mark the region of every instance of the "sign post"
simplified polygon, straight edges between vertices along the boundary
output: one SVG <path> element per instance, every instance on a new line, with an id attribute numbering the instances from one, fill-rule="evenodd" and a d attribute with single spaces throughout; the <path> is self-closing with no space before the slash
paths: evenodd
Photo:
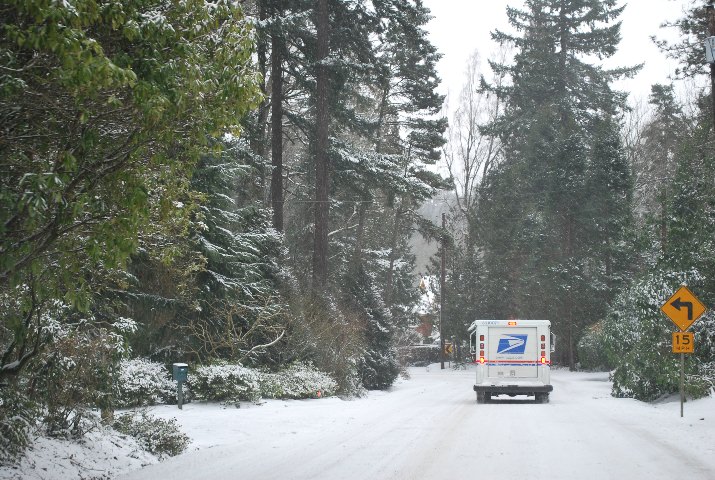
<path id="1" fill-rule="evenodd" d="M 661 306 L 661 311 L 672 320 L 675 325 L 680 329 L 680 332 L 673 332 L 672 337 L 672 353 L 680 353 L 680 416 L 683 417 L 684 394 L 684 373 L 685 353 L 694 353 L 694 334 L 687 331 L 700 317 L 707 309 L 684 284 Z"/>

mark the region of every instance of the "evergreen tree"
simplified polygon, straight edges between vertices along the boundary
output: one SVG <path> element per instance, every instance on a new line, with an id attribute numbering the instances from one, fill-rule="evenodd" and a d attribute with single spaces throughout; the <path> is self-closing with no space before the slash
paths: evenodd
<path id="1" fill-rule="evenodd" d="M 662 252 L 666 249 L 668 235 L 667 228 L 667 204 L 672 192 L 672 183 L 676 168 L 676 160 L 677 150 L 683 138 L 689 135 L 689 126 L 681 107 L 674 98 L 673 86 L 653 85 L 649 102 L 655 109 L 652 120 L 643 129 L 643 143 L 641 147 L 644 152 L 641 161 L 634 165 L 641 202 L 638 206 L 641 210 L 636 212 L 647 219 L 655 228 L 655 236 Z"/>
<path id="2" fill-rule="evenodd" d="M 375 287 L 374 283 L 365 272 L 358 272 L 347 278 L 345 292 L 348 298 L 346 300 L 352 311 L 365 321 L 365 349 L 359 360 L 358 368 L 362 383 L 366 389 L 385 389 L 392 385 L 399 373 L 399 367 L 395 342 L 395 328 L 389 311 L 385 306 L 380 293 Z"/>
<path id="3" fill-rule="evenodd" d="M 596 321 L 605 310 L 589 308 L 599 303 L 584 305 L 583 299 L 599 298 L 607 304 L 610 300 L 610 288 L 628 267 L 617 262 L 613 248 L 623 249 L 630 213 L 630 172 L 623 158 L 612 119 L 623 104 L 623 95 L 610 89 L 610 81 L 634 72 L 635 68 L 607 70 L 597 64 L 587 63 L 586 58 L 602 58 L 614 55 L 619 38 L 620 23 L 614 22 L 623 10 L 613 1 L 577 0 L 534 0 L 526 2 L 525 10 L 507 9 L 510 23 L 521 36 L 515 36 L 496 31 L 492 36 L 501 43 L 512 43 L 517 49 L 513 64 L 491 64 L 496 72 L 511 76 L 512 84 L 498 87 L 483 85 L 504 100 L 504 113 L 485 130 L 500 137 L 504 150 L 503 164 L 489 174 L 485 180 L 479 214 L 482 239 L 485 249 L 485 266 L 493 290 L 506 289 L 497 307 L 503 316 L 553 319 L 555 333 L 564 339 L 558 358 L 573 367 L 576 362 L 574 347 L 584 327 Z"/>
<path id="4" fill-rule="evenodd" d="M 430 197 L 444 182 L 425 167 L 438 161 L 445 121 L 430 118 L 440 109 L 442 98 L 434 92 L 438 80 L 435 67 L 438 56 L 423 27 L 430 18 L 421 1 L 388 0 L 326 3 L 329 54 L 318 50 L 318 21 L 326 16 L 317 14 L 315 2 L 281 2 L 277 0 L 257 0 L 254 11 L 259 18 L 259 50 L 265 53 L 266 88 L 273 124 L 267 125 L 268 113 L 254 117 L 256 137 L 252 145 L 253 157 L 266 164 L 271 156 L 273 185 L 271 192 L 276 227 L 278 190 L 283 192 L 284 227 L 291 268 L 302 289 L 317 270 L 306 258 L 324 259 L 323 302 L 312 302 L 308 307 L 345 316 L 333 319 L 337 330 L 354 318 L 369 326 L 366 315 L 373 301 L 363 294 L 366 304 L 346 302 L 345 287 L 355 275 L 366 280 L 369 292 L 380 291 L 392 309 L 382 323 L 406 325 L 414 290 L 411 275 L 413 259 L 407 240 L 419 218 L 415 211 L 423 200 Z M 369 340 L 364 352 L 376 349 L 371 355 L 388 355 L 385 344 Z M 282 89 L 277 86 L 279 71 L 282 76 Z M 322 247 L 315 244 L 319 229 Z M 279 122 L 284 131 L 278 136 Z"/>
<path id="5" fill-rule="evenodd" d="M 282 303 L 277 287 L 280 258 L 282 254 L 281 237 L 271 227 L 268 213 L 253 198 L 242 202 L 237 194 L 254 173 L 238 156 L 248 148 L 239 140 L 232 140 L 222 154 L 202 157 L 192 180 L 192 187 L 204 197 L 194 222 L 194 248 L 205 260 L 204 266 L 197 274 L 198 293 L 194 313 L 183 313 L 189 338 L 188 346 L 203 360 L 214 358 L 242 359 L 248 357 L 253 346 L 270 343 L 281 335 L 283 322 Z"/>
<path id="6" fill-rule="evenodd" d="M 711 105 L 708 92 L 698 96 L 696 116 L 685 116 L 674 99 L 671 88 L 655 85 L 651 99 L 657 109 L 654 118 L 645 128 L 644 157 L 652 158 L 652 163 L 640 167 L 638 173 L 645 177 L 654 172 L 651 186 L 656 194 L 652 223 L 656 226 L 654 235 L 648 232 L 655 246 L 650 252 L 649 269 L 619 296 L 598 337 L 602 348 L 609 353 L 610 367 L 614 368 L 614 395 L 650 400 L 678 390 L 679 376 L 677 363 L 670 353 L 670 336 L 672 326 L 659 309 L 681 284 L 687 284 L 705 304 L 713 301 L 715 265 L 713 252 L 715 195 L 713 173 L 714 165 Z M 715 346 L 712 340 L 715 327 L 715 318 L 709 311 L 692 329 L 696 336 L 696 351 L 686 364 L 686 393 L 695 397 L 706 395 L 713 381 L 713 366 L 715 362 Z M 682 61 L 681 72 L 690 76 L 702 71 L 702 52 L 691 49 L 693 38 L 706 32 L 699 6 L 676 23 L 686 35 L 677 51 L 664 44 L 667 54 L 674 55 Z"/>
<path id="7" fill-rule="evenodd" d="M 703 39 L 709 36 L 707 10 L 702 2 L 691 1 L 689 7 L 684 16 L 674 21 L 664 23 L 664 27 L 676 28 L 679 32 L 678 41 L 673 43 L 666 40 L 655 40 L 659 47 L 668 57 L 678 61 L 679 67 L 675 72 L 678 77 L 693 77 L 708 74 L 709 70 L 706 65 L 703 43 Z"/>

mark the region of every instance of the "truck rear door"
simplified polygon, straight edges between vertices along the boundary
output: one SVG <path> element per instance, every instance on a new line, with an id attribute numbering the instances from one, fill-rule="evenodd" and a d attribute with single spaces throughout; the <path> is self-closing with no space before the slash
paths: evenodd
<path id="1" fill-rule="evenodd" d="M 490 327 L 487 358 L 488 370 L 488 378 L 538 378 L 537 335 L 537 327 L 517 327 Z"/>

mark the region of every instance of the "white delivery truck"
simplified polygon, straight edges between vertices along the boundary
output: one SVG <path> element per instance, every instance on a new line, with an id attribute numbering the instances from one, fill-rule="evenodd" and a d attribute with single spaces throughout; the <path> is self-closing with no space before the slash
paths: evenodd
<path id="1" fill-rule="evenodd" d="M 469 328 L 471 350 L 474 355 L 477 368 L 475 390 L 477 397 L 477 403 L 485 403 L 496 395 L 533 395 L 537 403 L 548 402 L 549 394 L 553 389 L 550 380 L 551 354 L 554 344 L 550 329 L 550 320 L 475 320 Z"/>

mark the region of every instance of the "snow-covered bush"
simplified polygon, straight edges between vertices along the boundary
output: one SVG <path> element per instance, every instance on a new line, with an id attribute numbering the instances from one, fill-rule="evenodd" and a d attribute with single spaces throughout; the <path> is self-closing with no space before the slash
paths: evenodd
<path id="1" fill-rule="evenodd" d="M 172 380 L 167 368 L 164 364 L 140 358 L 121 360 L 119 367 L 119 373 L 117 383 L 117 406 L 123 408 L 152 405 L 159 403 L 171 403 L 176 402 L 176 383 Z"/>
<path id="2" fill-rule="evenodd" d="M 613 386 L 612 394 L 617 397 L 632 397 L 640 400 L 651 401 L 663 395 L 677 392 L 679 388 L 679 357 L 672 353 L 671 334 L 675 329 L 671 322 L 661 313 L 660 308 L 680 284 L 689 283 L 696 289 L 702 278 L 696 271 L 686 272 L 657 272 L 638 281 L 617 298 L 610 314 L 603 324 L 602 343 L 609 360 L 615 367 L 612 374 Z M 696 355 L 691 355 L 686 363 L 685 390 L 688 395 L 697 398 L 708 394 L 713 384 L 713 374 L 703 373 L 708 370 L 702 366 L 714 361 L 715 347 L 708 334 L 715 326 L 715 316 L 708 312 L 692 329 L 696 336 Z"/>
<path id="3" fill-rule="evenodd" d="M 30 430 L 34 426 L 37 413 L 34 404 L 23 395 L 10 386 L 0 386 L 0 464 L 10 464 L 15 461 L 30 443 Z"/>
<path id="4" fill-rule="evenodd" d="M 257 401 L 261 396 L 260 375 L 258 371 L 241 366 L 224 363 L 213 364 L 198 367 L 194 373 L 189 376 L 188 383 L 193 394 L 199 399 L 214 401 L 237 402 L 242 400 L 249 401 Z"/>
<path id="5" fill-rule="evenodd" d="M 262 373 L 260 380 L 262 396 L 266 398 L 285 399 L 298 399 L 313 398 L 317 396 L 334 396 L 339 385 L 329 375 L 316 369 L 312 364 L 298 362 L 277 373 Z"/>
<path id="6" fill-rule="evenodd" d="M 189 437 L 180 431 L 175 419 L 166 420 L 149 415 L 144 411 L 119 415 L 113 423 L 113 427 L 120 432 L 135 438 L 143 448 L 161 459 L 182 453 L 190 443 Z"/>
<path id="7" fill-rule="evenodd" d="M 338 384 L 338 394 L 347 397 L 359 396 L 365 392 L 360 374 L 358 362 L 365 350 L 365 328 L 363 320 L 357 316 L 341 310 L 339 303 L 328 294 L 322 297 L 296 292 L 294 299 L 300 321 L 293 322 L 284 349 L 285 354 L 293 358 L 310 358 L 316 368 L 329 374 Z"/>

